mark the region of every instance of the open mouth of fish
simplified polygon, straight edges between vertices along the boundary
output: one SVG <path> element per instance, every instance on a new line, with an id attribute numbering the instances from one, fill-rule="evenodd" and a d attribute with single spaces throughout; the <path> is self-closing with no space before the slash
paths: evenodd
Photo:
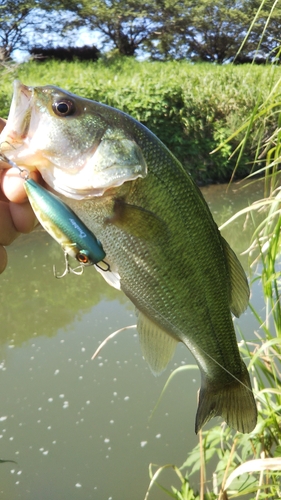
<path id="1" fill-rule="evenodd" d="M 8 118 L 6 126 L 0 136 L 0 149 L 3 156 L 21 166 L 29 169 L 30 171 L 38 169 L 38 165 L 42 157 L 42 153 L 32 147 L 32 141 L 36 129 L 39 123 L 39 117 L 33 104 L 34 96 L 34 88 L 25 86 L 18 79 L 14 83 L 14 91 Z"/>
<path id="2" fill-rule="evenodd" d="M 14 84 L 14 93 L 6 126 L 0 136 L 0 146 L 2 155 L 15 163 L 19 166 L 29 170 L 38 170 L 48 185 L 58 192 L 70 198 L 81 199 L 102 196 L 108 190 L 118 187 L 127 181 L 146 176 L 147 172 L 146 163 L 140 148 L 132 138 L 120 128 L 113 126 L 108 117 L 102 115 L 98 108 L 104 105 L 80 97 L 53 86 L 37 87 L 29 87 L 16 80 Z"/>

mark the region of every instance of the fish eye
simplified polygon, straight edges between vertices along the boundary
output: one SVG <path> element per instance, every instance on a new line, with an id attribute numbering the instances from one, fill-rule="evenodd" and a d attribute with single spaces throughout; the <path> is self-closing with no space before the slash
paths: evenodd
<path id="1" fill-rule="evenodd" d="M 54 103 L 52 107 L 55 114 L 61 117 L 69 116 L 74 114 L 75 110 L 75 107 L 73 102 L 69 100 L 64 99 Z"/>

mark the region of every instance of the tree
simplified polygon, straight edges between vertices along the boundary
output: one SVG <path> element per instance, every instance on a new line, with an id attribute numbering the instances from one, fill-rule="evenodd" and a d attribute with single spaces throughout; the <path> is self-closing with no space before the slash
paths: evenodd
<path id="1" fill-rule="evenodd" d="M 41 45 L 43 40 L 47 44 L 48 38 L 53 40 L 55 36 L 59 38 L 59 36 L 62 32 L 69 19 L 69 14 L 65 12 L 59 12 L 59 19 L 53 9 L 53 4 L 46 0 L 0 0 L 0 59 L 8 59 L 15 50 L 27 50 L 32 44 L 36 44 L 40 39 Z"/>
<path id="2" fill-rule="evenodd" d="M 34 23 L 30 19 L 30 12 L 35 6 L 36 2 L 27 2 L 24 0 L 0 0 L 0 35 L 1 59 L 6 59 L 10 57 L 12 51 L 25 45 L 28 28 Z"/>
<path id="3" fill-rule="evenodd" d="M 281 39 L 280 33 L 281 29 L 281 6 L 279 0 L 271 1 L 273 0 L 264 0 L 260 2 L 257 0 L 249 0 L 249 13 L 255 21 L 246 41 L 246 49 L 244 52 L 247 53 L 247 47 L 249 52 L 253 55 L 257 54 L 264 58 L 268 59 L 270 61 L 280 61 Z M 241 52 L 243 54 L 244 46 Z"/>
<path id="4" fill-rule="evenodd" d="M 146 41 L 147 48 L 151 53 L 153 58 L 163 59 L 174 58 L 187 58 L 193 60 L 197 60 L 221 63 L 233 60 L 236 54 L 240 51 L 240 58 L 252 59 L 257 54 L 264 58 L 271 57 L 273 53 L 277 51 L 280 46 L 281 11 L 278 1 L 272 13 L 272 0 L 263 0 L 261 9 L 260 0 L 202 0 L 198 2 L 191 0 L 158 0 L 159 11 L 155 20 L 158 24 L 156 36 L 152 37 Z M 249 32 L 252 22 L 255 18 L 254 24 Z M 266 25 L 266 30 L 262 33 Z"/>
<path id="5" fill-rule="evenodd" d="M 185 35 L 188 46 L 187 56 L 194 60 L 199 60 L 213 62 L 222 63 L 233 58 L 238 51 L 246 35 L 252 19 L 249 15 L 248 6 L 248 0 L 241 1 L 233 0 L 203 0 L 193 9 L 192 16 L 192 24 L 186 27 Z"/>
<path id="6" fill-rule="evenodd" d="M 171 59 L 179 59 L 187 57 L 187 42 L 185 33 L 187 27 L 192 21 L 192 6 L 188 0 L 156 0 L 154 9 L 151 13 L 151 22 L 154 28 L 149 37 L 144 40 L 143 46 L 150 54 L 153 59 L 160 59 L 164 60 Z"/>
<path id="7" fill-rule="evenodd" d="M 4 57 L 8 57 L 12 51 L 38 45 L 43 46 L 56 44 L 65 45 L 76 36 L 80 28 L 99 33 L 103 51 L 114 47 L 121 55 L 134 56 L 144 52 L 152 58 L 161 60 L 186 58 L 196 61 L 205 61 L 221 63 L 233 60 L 238 52 L 240 61 L 250 60 L 256 55 L 265 58 L 275 58 L 280 46 L 281 8 L 279 0 L 242 0 L 168 0 L 52 0 L 0 0 L 0 43 Z"/>
<path id="8" fill-rule="evenodd" d="M 275 8 L 272 13 L 272 0 L 203 0 L 198 1 L 194 0 L 82 0 L 78 2 L 74 0 L 55 0 L 56 8 L 65 8 L 72 12 L 75 18 L 73 23 L 69 23 L 68 29 L 76 29 L 82 26 L 87 26 L 89 30 L 96 30 L 101 34 L 104 47 L 116 48 L 121 55 L 134 56 L 138 50 L 145 52 L 153 58 L 165 60 L 185 58 L 220 63 L 234 59 L 235 55 L 241 46 L 240 57 L 252 57 L 259 47 L 259 54 L 266 57 L 275 50 L 280 42 L 281 9 L 277 0 Z M 246 36 L 253 20 L 256 16 L 256 20 L 246 41 Z M 266 24 L 268 25 L 260 44 L 261 35 Z"/>
<path id="9" fill-rule="evenodd" d="M 142 47 L 146 39 L 150 37 L 157 27 L 151 20 L 151 14 L 155 8 L 155 2 L 151 0 L 97 0 L 93 1 L 89 0 L 82 0 L 79 2 L 62 0 L 61 6 L 65 5 L 67 9 L 77 16 L 75 20 L 69 24 L 68 29 L 75 30 L 81 26 L 90 28 L 88 30 L 97 30 L 101 35 L 104 46 L 118 49 L 119 53 L 126 56 L 134 56 L 138 48 Z"/>

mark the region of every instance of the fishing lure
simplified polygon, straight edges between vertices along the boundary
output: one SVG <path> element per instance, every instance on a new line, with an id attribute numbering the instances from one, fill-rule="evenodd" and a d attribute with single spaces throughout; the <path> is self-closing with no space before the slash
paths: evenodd
<path id="1" fill-rule="evenodd" d="M 29 177 L 29 172 L 21 168 L 16 165 L 25 179 L 24 187 L 30 203 L 36 216 L 46 231 L 62 246 L 65 256 L 66 269 L 62 275 L 58 276 L 54 270 L 55 276 L 60 279 L 69 272 L 77 274 L 82 274 L 84 266 L 95 265 L 105 271 L 109 271 L 110 267 L 108 263 L 103 260 L 106 256 L 101 243 L 76 214 L 62 200 Z M 80 264 L 78 268 L 72 269 L 69 264 L 68 260 L 68 256 L 75 258 Z M 103 263 L 104 267 L 98 264 Z M 80 267 L 81 271 L 76 270 Z"/>

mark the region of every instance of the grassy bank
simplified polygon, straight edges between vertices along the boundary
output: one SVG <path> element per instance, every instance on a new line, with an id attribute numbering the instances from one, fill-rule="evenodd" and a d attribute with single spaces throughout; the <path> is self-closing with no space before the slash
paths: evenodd
<path id="1" fill-rule="evenodd" d="M 84 63 L 80 62 L 68 63 L 54 62 L 39 63 L 31 62 L 16 66 L 2 68 L 0 90 L 0 116 L 7 116 L 11 97 L 13 79 L 18 78 L 27 85 L 38 85 L 53 84 L 88 98 L 100 101 L 129 113 L 153 131 L 167 146 L 183 164 L 196 181 L 204 183 L 209 182 L 224 182 L 230 179 L 237 160 L 236 148 L 245 135 L 245 129 L 239 133 L 214 154 L 209 154 L 238 129 L 258 106 L 268 99 L 275 84 L 281 76 L 281 69 L 277 67 L 244 65 L 240 66 L 217 66 L 209 64 L 193 64 L 186 62 L 139 62 L 126 58 L 113 60 L 101 60 L 95 63 Z M 236 173 L 237 177 L 243 177 L 252 170 L 256 148 L 275 130 L 278 119 L 277 115 L 273 115 L 265 121 L 262 115 L 251 128 L 247 142 L 240 155 L 239 166 Z M 279 100 L 275 93 L 272 97 L 272 106 Z M 261 166 L 260 162 L 255 165 L 256 169 Z"/>

